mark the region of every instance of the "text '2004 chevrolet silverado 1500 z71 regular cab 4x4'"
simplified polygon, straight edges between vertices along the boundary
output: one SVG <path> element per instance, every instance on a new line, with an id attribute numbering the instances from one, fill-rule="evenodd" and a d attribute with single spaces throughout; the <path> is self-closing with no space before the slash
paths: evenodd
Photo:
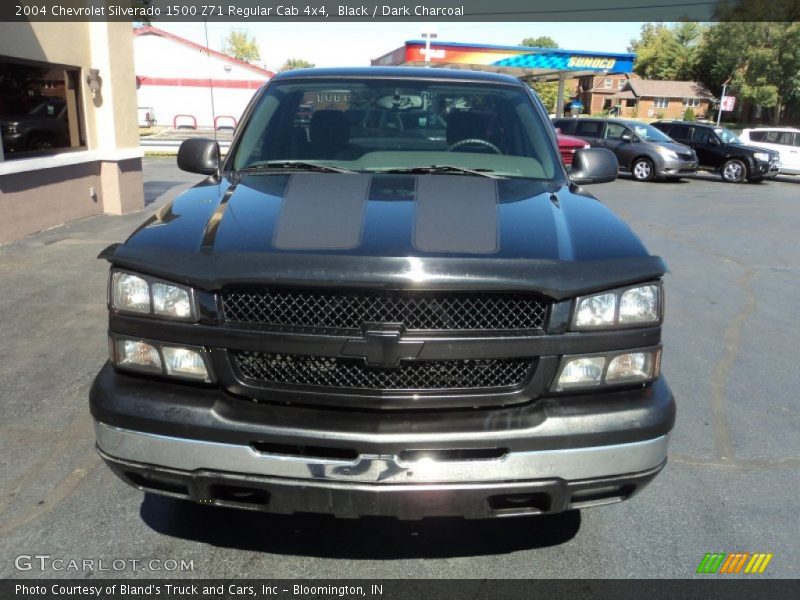
<path id="1" fill-rule="evenodd" d="M 311 512 L 343 516 L 384 515 L 406 518 L 445 515 L 481 517 L 550 513 L 628 499 L 664 467 L 676 406 L 660 371 L 664 260 L 650 255 L 629 228 L 579 184 L 614 180 L 618 163 L 608 149 L 578 149 L 569 175 L 560 161 L 554 131 L 538 98 L 518 80 L 502 75 L 433 69 L 294 70 L 277 76 L 254 96 L 225 159 L 213 141 L 190 139 L 179 149 L 178 166 L 209 177 L 159 210 L 123 243 L 109 247 L 101 256 L 111 263 L 109 286 L 109 361 L 97 377 L 90 394 L 99 454 L 124 481 L 145 491 L 207 503 L 284 513 Z M 365 129 L 349 115 L 366 110 L 397 114 L 379 122 L 390 124 L 414 114 L 406 128 Z M 447 124 L 442 136 L 411 135 L 428 121 Z M 297 120 L 299 106 L 313 106 L 309 119 Z"/>

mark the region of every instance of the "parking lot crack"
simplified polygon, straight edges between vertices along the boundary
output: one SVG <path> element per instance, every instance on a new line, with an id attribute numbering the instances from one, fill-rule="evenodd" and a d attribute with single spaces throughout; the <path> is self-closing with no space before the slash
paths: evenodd
<path id="1" fill-rule="evenodd" d="M 714 366 L 710 379 L 710 408 L 715 452 L 717 457 L 723 461 L 734 460 L 734 450 L 730 425 L 727 415 L 726 389 L 731 372 L 740 349 L 742 332 L 744 325 L 756 309 L 756 299 L 751 286 L 751 282 L 757 271 L 751 267 L 744 272 L 737 280 L 737 284 L 742 288 L 745 298 L 745 303 L 742 309 L 731 321 L 726 328 L 723 339 L 723 356 Z"/>

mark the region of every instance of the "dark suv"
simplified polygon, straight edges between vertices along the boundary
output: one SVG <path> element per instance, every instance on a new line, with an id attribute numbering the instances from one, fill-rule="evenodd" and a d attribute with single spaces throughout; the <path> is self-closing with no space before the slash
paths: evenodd
<path id="1" fill-rule="evenodd" d="M 636 181 L 650 181 L 657 178 L 677 179 L 682 176 L 694 174 L 698 167 L 697 158 L 691 148 L 675 142 L 660 131 L 642 122 L 619 119 L 579 118 L 554 119 L 553 124 L 564 134 L 585 140 L 593 147 L 604 147 L 613 151 L 618 159 L 620 171 L 630 173 Z"/>
<path id="2" fill-rule="evenodd" d="M 294 70 L 277 75 L 253 97 L 225 159 L 213 140 L 190 139 L 179 148 L 178 166 L 209 177 L 157 211 L 123 243 L 110 246 L 101 255 L 111 263 L 108 292 L 110 356 L 93 383 L 90 400 L 100 456 L 124 481 L 142 490 L 205 503 L 285 513 L 312 512 L 354 517 L 363 515 L 496 517 L 557 512 L 629 499 L 665 466 L 676 403 L 660 370 L 664 260 L 649 254 L 630 228 L 579 184 L 614 180 L 617 162 L 608 149 L 578 149 L 567 174 L 543 105 L 525 84 L 508 76 L 448 69 L 371 68 Z M 441 138 L 385 136 L 349 123 L 347 112 L 356 108 L 440 118 L 447 134 Z M 295 119 L 300 105 L 336 94 L 338 103 L 315 103 L 308 136 Z"/>
<path id="3" fill-rule="evenodd" d="M 780 153 L 767 149 L 744 145 L 734 133 L 728 129 L 711 124 L 677 121 L 660 121 L 652 124 L 656 128 L 662 131 L 674 139 L 693 148 L 697 155 L 701 169 L 720 173 L 723 181 L 731 183 L 738 183 L 746 180 L 755 183 L 767 178 L 775 177 L 781 169 Z"/>

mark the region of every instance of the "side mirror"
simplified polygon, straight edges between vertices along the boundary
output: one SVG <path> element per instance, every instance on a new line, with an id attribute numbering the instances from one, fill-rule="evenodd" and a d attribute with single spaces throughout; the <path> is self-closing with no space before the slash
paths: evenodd
<path id="1" fill-rule="evenodd" d="M 573 157 L 571 172 L 571 178 L 574 183 L 580 184 L 603 183 L 614 181 L 617 177 L 619 168 L 617 158 L 611 150 L 604 148 L 577 149 Z"/>
<path id="2" fill-rule="evenodd" d="M 621 135 L 620 139 L 624 142 L 632 142 L 634 138 L 633 137 L 631 133 L 627 132 L 626 132 Z"/>
<path id="3" fill-rule="evenodd" d="M 178 151 L 177 162 L 179 168 L 184 171 L 206 175 L 212 175 L 218 172 L 220 161 L 220 151 L 218 143 L 213 140 L 201 138 L 185 139 L 181 144 Z"/>
<path id="4" fill-rule="evenodd" d="M 709 138 L 709 143 L 712 145 L 718 146 L 721 145 L 720 139 L 715 136 L 713 136 Z"/>

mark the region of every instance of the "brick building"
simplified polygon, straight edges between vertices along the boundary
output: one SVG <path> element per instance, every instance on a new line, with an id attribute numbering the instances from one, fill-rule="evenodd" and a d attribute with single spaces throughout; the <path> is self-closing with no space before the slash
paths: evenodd
<path id="1" fill-rule="evenodd" d="M 633 73 L 619 73 L 615 74 L 601 74 L 582 77 L 577 80 L 574 96 L 583 104 L 584 112 L 591 114 L 597 114 L 612 106 L 611 97 L 624 89 L 632 78 L 638 79 L 640 77 Z"/>
<path id="2" fill-rule="evenodd" d="M 622 89 L 607 99 L 610 103 L 609 108 L 615 109 L 615 114 L 625 117 L 681 119 L 690 107 L 697 118 L 706 117 L 714 102 L 714 97 L 704 85 L 698 82 L 688 81 L 648 80 L 635 78 L 630 80 Z"/>
<path id="3" fill-rule="evenodd" d="M 655 118 L 682 118 L 687 108 L 691 107 L 698 118 L 707 115 L 714 102 L 714 98 L 710 91 L 700 83 L 691 81 L 646 80 L 633 73 L 589 76 L 578 79 L 575 95 L 584 106 L 584 113 L 596 114 L 606 111 L 622 117 Z"/>

